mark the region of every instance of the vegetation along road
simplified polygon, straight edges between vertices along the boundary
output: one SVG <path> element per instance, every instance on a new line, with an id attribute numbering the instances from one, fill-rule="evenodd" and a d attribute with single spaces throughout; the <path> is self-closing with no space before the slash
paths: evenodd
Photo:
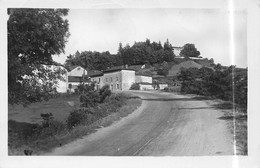
<path id="1" fill-rule="evenodd" d="M 185 95 L 180 95 L 171 93 L 152 91 L 143 92 L 139 91 L 130 91 L 143 99 L 141 107 L 128 116 L 108 127 L 103 128 L 92 134 L 61 147 L 55 149 L 46 155 L 80 155 L 103 156 L 132 156 L 136 155 L 147 156 L 190 156 L 213 155 L 232 155 L 234 151 L 233 148 L 233 134 L 229 131 L 226 121 L 219 119 L 224 115 L 222 111 L 213 107 L 205 101 L 197 97 Z"/>

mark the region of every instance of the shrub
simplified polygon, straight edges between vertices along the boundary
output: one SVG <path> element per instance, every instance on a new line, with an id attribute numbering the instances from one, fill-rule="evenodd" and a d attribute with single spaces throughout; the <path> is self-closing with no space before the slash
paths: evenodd
<path id="1" fill-rule="evenodd" d="M 130 90 L 140 90 L 140 85 L 137 83 L 133 83 L 130 88 Z"/>
<path id="2" fill-rule="evenodd" d="M 127 99 L 125 95 L 122 93 L 116 93 L 118 94 L 113 94 L 108 98 L 107 102 L 112 105 L 112 104 L 118 106 L 116 107 L 120 107 L 124 105 Z"/>
<path id="3" fill-rule="evenodd" d="M 109 89 L 109 85 L 105 85 L 100 89 L 99 93 L 100 97 L 100 103 L 103 103 L 105 99 L 111 95 L 111 90 Z"/>
<path id="4" fill-rule="evenodd" d="M 95 84 L 92 82 L 89 86 L 89 84 L 82 85 L 84 84 L 79 84 L 77 87 L 77 93 L 83 93 L 91 91 L 92 91 L 96 90 L 93 88 L 95 88 Z"/>
<path id="5" fill-rule="evenodd" d="M 53 114 L 51 113 L 41 113 L 41 116 L 43 121 L 42 122 L 42 126 L 46 127 L 50 126 L 51 121 L 54 119 Z"/>
<path id="6" fill-rule="evenodd" d="M 72 111 L 68 117 L 66 122 L 68 130 L 69 129 L 71 129 L 76 126 L 82 124 L 85 119 L 86 121 L 87 115 L 87 114 L 83 109 L 80 109 Z"/>
<path id="7" fill-rule="evenodd" d="M 93 107 L 97 105 L 98 102 L 99 104 L 100 100 L 100 96 L 98 92 L 96 91 L 90 90 L 90 91 L 83 93 L 80 97 L 81 107 Z"/>

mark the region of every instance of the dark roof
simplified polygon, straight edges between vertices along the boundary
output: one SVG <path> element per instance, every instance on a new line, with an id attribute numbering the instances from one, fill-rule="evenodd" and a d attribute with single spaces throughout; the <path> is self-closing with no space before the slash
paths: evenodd
<path id="1" fill-rule="evenodd" d="M 140 82 L 137 84 L 148 85 L 152 85 L 152 83 L 144 82 Z"/>
<path id="2" fill-rule="evenodd" d="M 97 70 L 91 70 L 87 72 L 89 73 L 85 76 L 89 77 L 102 76 L 103 74 L 101 71 Z"/>
<path id="3" fill-rule="evenodd" d="M 94 77 L 103 76 L 103 75 L 102 71 L 101 73 L 98 73 L 94 74 L 88 76 L 90 77 Z"/>
<path id="4" fill-rule="evenodd" d="M 104 70 L 103 73 L 116 72 L 117 71 L 126 70 L 135 71 L 133 69 L 125 68 L 116 68 L 114 67 L 107 70 Z"/>
<path id="5" fill-rule="evenodd" d="M 83 82 L 83 77 L 73 76 L 68 76 L 68 82 L 80 82 L 78 83 Z M 84 82 L 89 82 L 90 80 L 88 78 L 84 78 Z"/>
<path id="6" fill-rule="evenodd" d="M 141 76 L 152 77 L 152 75 L 149 75 L 140 73 L 136 73 L 136 76 Z"/>

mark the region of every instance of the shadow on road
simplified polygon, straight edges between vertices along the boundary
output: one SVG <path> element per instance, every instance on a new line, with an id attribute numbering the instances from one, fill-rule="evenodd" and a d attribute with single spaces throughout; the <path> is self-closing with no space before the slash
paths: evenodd
<path id="1" fill-rule="evenodd" d="M 240 115 L 238 116 L 223 116 L 218 118 L 218 119 L 225 120 L 232 120 L 236 119 L 237 120 L 247 120 L 247 116 L 245 115 Z"/>
<path id="2" fill-rule="evenodd" d="M 149 101 L 199 101 L 204 100 L 208 100 L 210 99 L 199 97 L 195 97 L 191 98 L 153 98 L 145 99 L 147 98 L 142 98 L 142 100 Z"/>
<path id="3" fill-rule="evenodd" d="M 183 110 L 188 109 L 216 109 L 213 107 L 193 107 L 191 108 L 179 108 L 177 109 L 182 110 L 185 109 Z"/>
<path id="4" fill-rule="evenodd" d="M 214 105 L 213 106 L 218 109 L 233 109 L 233 103 L 229 102 L 231 103 L 228 102 L 224 102 L 226 103 L 221 103 Z"/>

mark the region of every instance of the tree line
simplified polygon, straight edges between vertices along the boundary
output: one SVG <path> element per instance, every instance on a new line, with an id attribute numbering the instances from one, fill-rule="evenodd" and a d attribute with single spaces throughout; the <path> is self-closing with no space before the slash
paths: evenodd
<path id="1" fill-rule="evenodd" d="M 143 42 L 135 42 L 131 47 L 128 43 L 124 46 L 120 42 L 117 54 L 110 54 L 107 50 L 106 52 L 88 51 L 79 52 L 78 50 L 74 55 L 69 55 L 65 63 L 65 67 L 69 69 L 69 67 L 77 65 L 84 67 L 86 69 L 104 70 L 111 67 L 115 66 L 124 65 L 132 65 L 151 64 L 161 63 L 165 61 L 169 62 L 173 61 L 175 56 L 173 47 L 172 46 L 167 39 L 163 46 L 160 41 L 158 42 L 152 42 L 151 43 L 149 39 L 145 39 L 147 40 Z"/>

